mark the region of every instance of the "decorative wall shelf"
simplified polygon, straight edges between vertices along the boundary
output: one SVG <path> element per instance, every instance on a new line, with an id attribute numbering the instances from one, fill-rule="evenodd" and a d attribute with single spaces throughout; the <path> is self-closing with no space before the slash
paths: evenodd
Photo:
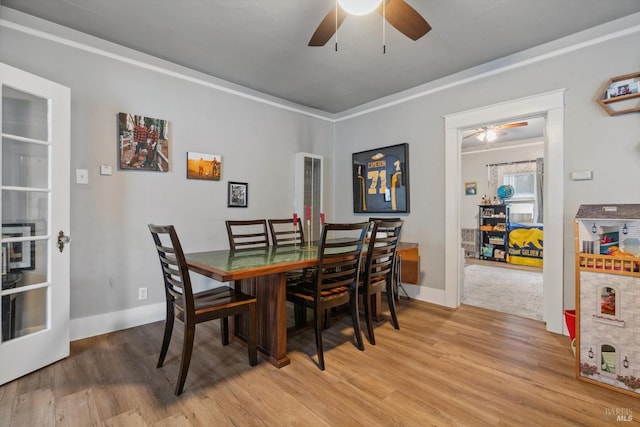
<path id="1" fill-rule="evenodd" d="M 636 72 L 611 78 L 605 83 L 598 93 L 597 103 L 611 116 L 635 112 L 640 112 L 640 72 Z M 622 109 L 614 110 L 613 105 L 621 102 Z M 639 102 L 633 103 L 634 98 Z"/>

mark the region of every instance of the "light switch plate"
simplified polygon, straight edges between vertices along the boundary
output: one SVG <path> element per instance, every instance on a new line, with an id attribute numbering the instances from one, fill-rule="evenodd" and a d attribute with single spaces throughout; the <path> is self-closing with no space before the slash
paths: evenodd
<path id="1" fill-rule="evenodd" d="M 87 184 L 89 183 L 88 176 L 88 170 L 84 169 L 76 169 L 76 183 L 79 184 Z"/>
<path id="2" fill-rule="evenodd" d="M 107 176 L 112 175 L 112 167 L 108 165 L 101 165 L 100 168 L 100 175 L 104 175 Z"/>
<path id="3" fill-rule="evenodd" d="M 592 180 L 593 178 L 593 172 L 589 170 L 586 170 L 582 171 L 572 171 L 571 174 L 571 179 L 575 181 L 580 180 Z"/>

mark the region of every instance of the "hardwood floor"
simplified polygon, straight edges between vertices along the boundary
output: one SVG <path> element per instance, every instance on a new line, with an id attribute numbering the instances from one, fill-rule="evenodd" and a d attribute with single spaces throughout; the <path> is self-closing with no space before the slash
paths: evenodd
<path id="1" fill-rule="evenodd" d="M 574 379 L 574 360 L 568 337 L 545 332 L 543 323 L 469 306 L 453 310 L 417 301 L 402 300 L 398 307 L 401 330 L 394 330 L 387 320 L 376 327 L 376 346 L 366 345 L 363 353 L 354 347 L 349 316 L 341 318 L 324 333 L 326 372 L 317 369 L 313 329 L 298 332 L 287 341 L 292 364 L 279 370 L 259 356 L 258 366 L 249 367 L 243 342 L 234 339 L 228 347 L 221 347 L 218 322 L 208 322 L 197 327 L 194 352 L 184 392 L 180 397 L 173 396 L 183 331 L 177 326 L 163 369 L 155 369 L 162 336 L 162 322 L 73 342 L 71 357 L 0 387 L 0 426 L 252 426 L 295 425 L 306 426 L 397 425 L 420 426 L 536 425 L 545 426 L 589 426 L 620 425 L 614 414 L 621 411 L 634 415 L 632 425 L 640 422 L 640 399 Z"/>

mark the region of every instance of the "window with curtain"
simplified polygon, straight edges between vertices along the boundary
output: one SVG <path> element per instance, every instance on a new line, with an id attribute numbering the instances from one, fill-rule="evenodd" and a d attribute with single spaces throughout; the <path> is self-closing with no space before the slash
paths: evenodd
<path id="1" fill-rule="evenodd" d="M 519 173 L 505 173 L 503 176 L 503 185 L 511 185 L 514 189 L 514 194 L 510 201 L 510 202 L 519 201 L 535 201 L 536 197 L 536 187 L 535 172 L 523 172 Z"/>
<path id="2" fill-rule="evenodd" d="M 510 221 L 529 223 L 531 222 L 538 223 L 542 222 L 542 194 L 543 172 L 543 158 L 532 160 L 488 165 L 488 185 L 490 194 L 496 194 L 497 188 L 501 185 L 511 185 L 514 189 L 514 196 L 508 201 L 511 206 L 510 213 L 511 214 Z"/>

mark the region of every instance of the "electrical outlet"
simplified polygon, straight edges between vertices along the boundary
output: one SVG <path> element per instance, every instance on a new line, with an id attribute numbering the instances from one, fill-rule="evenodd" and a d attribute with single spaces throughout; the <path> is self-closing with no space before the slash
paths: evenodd
<path id="1" fill-rule="evenodd" d="M 145 287 L 141 288 L 139 288 L 139 300 L 143 300 L 147 299 L 147 288 Z"/>

